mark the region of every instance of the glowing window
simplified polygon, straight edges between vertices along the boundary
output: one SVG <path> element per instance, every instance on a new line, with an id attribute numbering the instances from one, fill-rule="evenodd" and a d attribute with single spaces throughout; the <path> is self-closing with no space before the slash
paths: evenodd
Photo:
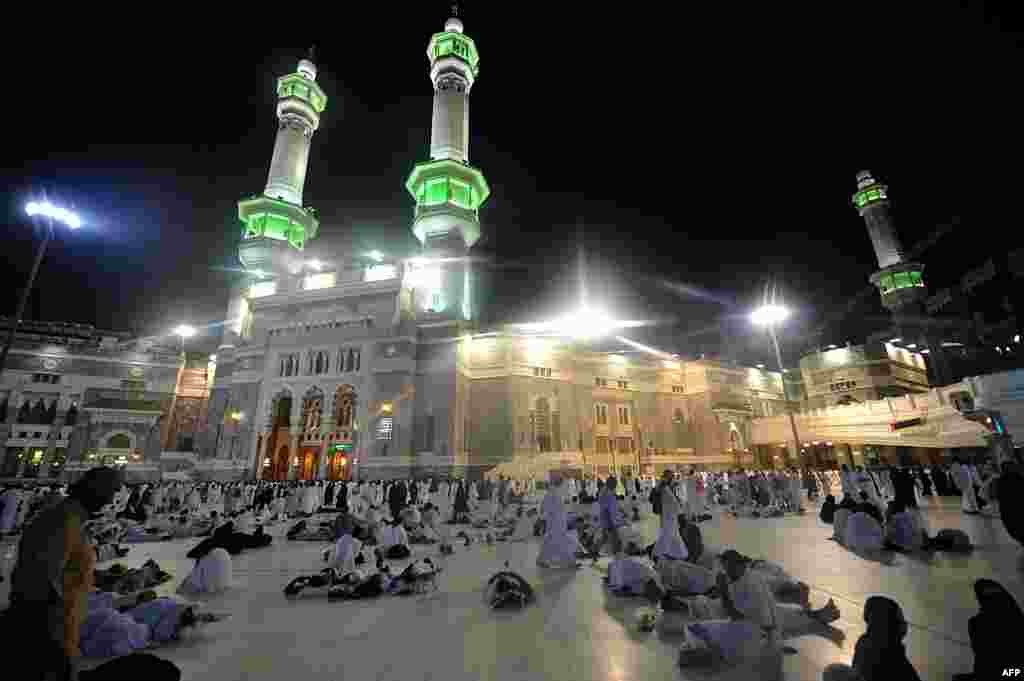
<path id="1" fill-rule="evenodd" d="M 304 281 L 304 289 L 309 290 L 324 289 L 334 287 L 336 283 L 336 273 L 330 272 L 312 274 L 307 276 Z"/>
<path id="2" fill-rule="evenodd" d="M 263 281 L 254 283 L 250 288 L 250 298 L 256 298 L 272 295 L 276 293 L 276 281 Z"/>
<path id="3" fill-rule="evenodd" d="M 910 280 L 913 286 L 924 286 L 923 278 L 920 272 L 909 272 Z"/>
<path id="4" fill-rule="evenodd" d="M 470 187 L 458 181 L 452 180 L 451 185 L 451 201 L 457 205 L 468 209 L 472 208 Z"/>
<path id="5" fill-rule="evenodd" d="M 425 205 L 434 205 L 447 202 L 448 198 L 448 187 L 447 178 L 436 178 L 426 181 L 426 196 Z"/>
<path id="6" fill-rule="evenodd" d="M 377 439 L 380 440 L 388 441 L 392 440 L 393 430 L 393 417 L 387 416 L 379 419 L 377 433 Z"/>
<path id="7" fill-rule="evenodd" d="M 913 285 L 910 279 L 909 273 L 905 272 L 898 272 L 893 275 L 893 284 L 895 288 L 900 289 L 910 287 Z"/>
<path id="8" fill-rule="evenodd" d="M 880 281 L 881 289 L 882 293 L 887 293 L 893 289 L 893 278 L 888 275 L 881 277 Z"/>

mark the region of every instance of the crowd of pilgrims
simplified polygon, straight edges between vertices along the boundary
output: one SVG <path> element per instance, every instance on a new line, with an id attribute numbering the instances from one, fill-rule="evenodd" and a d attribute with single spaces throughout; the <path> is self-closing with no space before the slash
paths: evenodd
<path id="1" fill-rule="evenodd" d="M 323 593 L 331 600 L 417 593 L 437 587 L 441 560 L 414 556 L 413 544 L 437 545 L 440 555 L 453 555 L 455 543 L 540 540 L 538 567 L 575 569 L 609 551 L 606 587 L 617 595 L 645 598 L 652 607 L 640 609 L 638 627 L 682 636 L 680 665 L 709 665 L 764 658 L 767 650 L 782 654 L 784 640 L 811 632 L 835 639 L 843 634 L 830 626 L 840 615 L 833 600 L 816 609 L 810 603 L 810 588 L 774 563 L 705 545 L 699 524 L 721 511 L 739 518 L 804 514 L 804 506 L 823 497 L 819 518 L 835 530 L 831 538 L 866 557 L 887 551 L 969 550 L 970 542 L 958 529 L 930 535 L 919 507 L 929 496 L 959 495 L 964 513 L 991 512 L 998 504 L 998 470 L 955 462 L 950 466 L 868 469 L 702 472 L 627 479 L 480 480 L 433 478 L 381 481 L 169 482 L 105 488 L 112 469 L 97 469 L 71 487 L 7 488 L 0 497 L 0 532 L 20 539 L 17 565 L 5 565 L 0 576 L 12 574 L 11 605 L 5 622 L 25 621 L 50 634 L 72 670 L 80 657 L 116 658 L 190 635 L 196 628 L 227 616 L 204 611 L 201 598 L 232 586 L 231 555 L 272 544 L 263 526 L 287 522 L 286 541 L 323 541 L 322 563 L 283 586 L 286 597 Z M 898 603 L 877 595 L 865 603 L 866 634 L 858 641 L 852 667 L 833 666 L 825 671 L 825 680 L 918 679 L 901 646 L 907 627 Z M 975 587 L 981 610 L 970 625 L 976 680 L 1007 654 L 991 642 L 1000 635 L 994 617 L 1024 621 L 1014 598 L 996 582 L 980 579 Z M 202 539 L 186 553 L 196 563 L 172 597 L 157 597 L 154 588 L 175 578 L 151 560 L 132 570 L 117 562 L 103 570 L 95 564 L 122 559 L 135 543 L 192 538 Z M 502 569 L 484 584 L 485 599 L 493 607 L 522 606 L 536 599 L 531 586 L 521 575 Z M 73 517 L 79 518 L 81 554 L 48 548 L 62 538 Z M 648 544 L 638 524 L 651 512 L 660 518 L 657 536 Z M 63 628 L 51 621 L 55 589 Z M 404 569 L 392 571 L 388 561 L 412 559 Z M 79 677 L 103 679 L 103 666 Z M 77 580 L 67 581 L 68 563 L 74 563 Z M 64 570 L 62 589 L 53 580 Z"/>

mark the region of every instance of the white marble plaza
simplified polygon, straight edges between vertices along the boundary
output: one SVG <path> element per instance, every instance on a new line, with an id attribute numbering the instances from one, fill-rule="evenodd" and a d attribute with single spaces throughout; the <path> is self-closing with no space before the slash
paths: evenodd
<path id="1" fill-rule="evenodd" d="M 676 667 L 678 639 L 638 632 L 634 615 L 644 602 L 608 595 L 601 582 L 608 560 L 573 571 L 541 570 L 534 565 L 540 543 L 458 546 L 454 557 L 440 558 L 435 547 L 417 547 L 416 555 L 429 555 L 445 564 L 438 592 L 422 596 L 384 597 L 370 601 L 328 603 L 324 595 L 305 594 L 295 601 L 286 600 L 281 589 L 292 577 L 319 569 L 322 544 L 278 539 L 270 548 L 248 551 L 234 558 L 235 588 L 208 601 L 210 610 L 233 612 L 232 619 L 206 627 L 195 638 L 155 651 L 181 666 L 186 681 L 279 680 L 471 681 L 697 679 L 754 679 L 762 676 L 753 669 L 737 669 L 715 675 Z M 804 637 L 787 642 L 798 651 L 784 659 L 786 680 L 817 680 L 826 663 L 850 660 L 857 637 L 863 632 L 862 603 L 872 594 L 889 594 L 901 604 L 910 624 L 908 654 L 923 679 L 949 679 L 953 673 L 971 669 L 966 619 L 976 612 L 972 584 L 979 577 L 994 577 L 1024 602 L 1021 548 L 1008 537 L 998 519 L 963 516 L 951 498 L 926 511 L 932 529 L 957 526 L 967 531 L 978 546 L 972 556 L 937 554 L 929 561 L 898 554 L 890 566 L 864 560 L 826 539 L 832 532 L 813 515 L 776 519 L 736 519 L 724 514 L 702 525 L 709 546 L 733 546 L 746 553 L 780 562 L 795 576 L 812 585 L 815 606 L 832 596 L 843 610 L 838 626 L 847 636 L 840 645 L 822 638 Z M 482 602 L 484 579 L 507 562 L 535 585 L 539 603 L 522 612 L 492 612 Z M 177 578 L 162 589 L 170 593 L 192 566 L 184 555 L 194 540 L 136 545 L 122 562 L 133 567 L 152 557 Z M 653 539 L 656 521 L 648 518 L 643 529 Z M 6 605 L 6 582 L 0 595 Z"/>

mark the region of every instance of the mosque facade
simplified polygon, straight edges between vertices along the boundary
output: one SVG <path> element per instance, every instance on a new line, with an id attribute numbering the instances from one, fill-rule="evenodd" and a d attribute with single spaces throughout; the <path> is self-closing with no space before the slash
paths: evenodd
<path id="1" fill-rule="evenodd" d="M 469 255 L 481 232 L 479 210 L 491 192 L 483 172 L 469 163 L 469 102 L 479 75 L 479 52 L 458 18 L 452 18 L 429 40 L 427 54 L 434 101 L 428 158 L 414 166 L 405 184 L 415 205 L 411 227 L 421 251 L 408 259 L 350 252 L 315 262 L 304 257 L 305 244 L 316 237 L 319 224 L 315 209 L 302 205 L 306 168 L 321 115 L 329 115 L 327 96 L 316 82 L 317 68 L 310 57 L 277 81 L 279 125 L 264 193 L 238 202 L 242 233 L 238 254 L 247 277 L 232 290 L 202 446 L 211 474 L 242 465 L 250 476 L 268 479 L 385 478 L 428 472 L 477 477 L 502 473 L 543 476 L 555 468 L 572 474 L 655 473 L 669 466 L 725 467 L 751 463 L 750 419 L 784 411 L 781 374 L 705 361 L 689 362 L 657 353 L 596 353 L 579 340 L 523 334 L 506 325 L 481 331 L 477 304 L 478 284 Z"/>

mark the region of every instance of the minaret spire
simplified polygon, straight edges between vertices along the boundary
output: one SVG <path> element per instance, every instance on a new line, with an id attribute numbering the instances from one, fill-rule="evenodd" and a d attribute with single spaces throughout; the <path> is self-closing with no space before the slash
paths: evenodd
<path id="1" fill-rule="evenodd" d="M 295 72 L 278 78 L 276 87 L 278 127 L 266 185 L 262 195 L 239 202 L 239 216 L 245 226 L 239 255 L 244 267 L 267 273 L 284 271 L 298 252 L 303 250 L 306 241 L 315 237 L 318 227 L 318 221 L 312 209 L 303 206 L 303 195 L 312 138 L 319 126 L 321 113 L 325 110 L 327 97 L 316 81 L 317 69 L 313 61 L 314 51 L 311 47 L 308 58 L 299 59 Z"/>
<path id="2" fill-rule="evenodd" d="M 456 3 L 452 8 L 453 15 L 445 22 L 443 31 L 433 35 L 428 44 L 429 76 L 434 89 L 433 111 L 428 161 L 417 164 L 405 184 L 417 205 L 412 229 L 428 258 L 454 261 L 419 281 L 432 280 L 432 292 L 416 294 L 427 298 L 420 308 L 435 314 L 469 320 L 474 317 L 470 300 L 471 287 L 469 265 L 466 257 L 470 248 L 479 240 L 481 233 L 478 210 L 488 197 L 490 190 L 482 172 L 469 165 L 469 94 L 479 74 L 479 55 L 475 42 L 467 36 Z"/>
<path id="3" fill-rule="evenodd" d="M 942 347 L 942 339 L 935 336 L 925 316 L 924 302 L 928 295 L 923 276 L 924 264 L 907 261 L 889 210 L 888 187 L 875 179 L 871 172 L 866 170 L 857 173 L 857 190 L 851 201 L 864 221 L 873 245 L 880 269 L 870 276 L 870 282 L 878 288 L 883 306 L 892 312 L 896 328 L 891 333 L 918 349 L 927 349 L 929 356 L 928 362 L 933 385 L 947 385 L 950 381 L 949 365 Z"/>

